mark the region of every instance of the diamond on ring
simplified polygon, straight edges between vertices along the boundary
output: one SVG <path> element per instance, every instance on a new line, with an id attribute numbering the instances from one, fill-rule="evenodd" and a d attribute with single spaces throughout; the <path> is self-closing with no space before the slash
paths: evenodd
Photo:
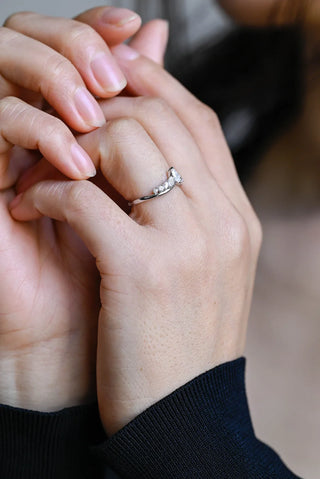
<path id="1" fill-rule="evenodd" d="M 173 166 L 167 172 L 168 176 L 167 180 L 158 186 L 153 189 L 153 194 L 141 197 L 129 203 L 130 206 L 161 196 L 167 193 L 173 189 L 176 185 L 180 186 L 183 182 L 183 178 L 177 171 Z"/>

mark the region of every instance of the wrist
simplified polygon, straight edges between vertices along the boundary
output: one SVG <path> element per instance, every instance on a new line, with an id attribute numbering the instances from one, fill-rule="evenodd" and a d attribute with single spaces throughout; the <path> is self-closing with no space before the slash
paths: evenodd
<path id="1" fill-rule="evenodd" d="M 95 377 L 94 364 L 90 369 L 85 359 L 73 354 L 71 349 L 67 354 L 58 354 L 45 344 L 40 347 L 33 347 L 28 350 L 11 354 L 0 354 L 0 403 L 23 409 L 45 412 L 51 412 L 74 406 L 86 404 L 95 400 Z"/>

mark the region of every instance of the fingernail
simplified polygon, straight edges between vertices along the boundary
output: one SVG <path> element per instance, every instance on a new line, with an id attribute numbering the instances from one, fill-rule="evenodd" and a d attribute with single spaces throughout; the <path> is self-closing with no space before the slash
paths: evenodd
<path id="1" fill-rule="evenodd" d="M 139 57 L 139 53 L 135 50 L 127 45 L 123 44 L 121 44 L 114 47 L 112 49 L 112 53 L 118 58 L 127 61 L 131 61 L 136 59 Z"/>
<path id="2" fill-rule="evenodd" d="M 105 119 L 102 111 L 95 99 L 91 95 L 84 87 L 81 87 L 76 90 L 74 97 L 74 102 L 79 114 L 87 125 L 95 127 L 100 127 L 105 123 Z"/>
<path id="3" fill-rule="evenodd" d="M 139 15 L 127 9 L 110 7 L 104 13 L 101 17 L 101 19 L 104 23 L 109 24 L 113 26 L 120 27 L 140 17 L 139 16 Z"/>
<path id="4" fill-rule="evenodd" d="M 81 175 L 81 176 L 92 177 L 96 175 L 96 170 L 92 162 L 92 161 L 85 151 L 79 146 L 81 145 L 73 144 L 71 147 L 71 152 L 72 158 L 74 163 Z"/>
<path id="5" fill-rule="evenodd" d="M 106 53 L 101 53 L 94 58 L 91 62 L 91 68 L 94 76 L 97 82 L 101 85 L 104 90 L 111 92 L 116 92 L 122 90 L 126 85 L 126 80 L 122 72 L 112 57 L 105 54 Z"/>
<path id="6" fill-rule="evenodd" d="M 22 192 L 21 194 L 17 195 L 13 200 L 14 201 L 11 201 L 9 205 L 9 209 L 10 211 L 12 210 L 20 204 L 22 200 L 23 196 Z"/>

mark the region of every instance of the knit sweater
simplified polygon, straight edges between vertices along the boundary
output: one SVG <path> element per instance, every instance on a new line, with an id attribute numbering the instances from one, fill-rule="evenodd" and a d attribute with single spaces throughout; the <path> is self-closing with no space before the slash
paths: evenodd
<path id="1" fill-rule="evenodd" d="M 0 479 L 103 479 L 107 478 L 146 479 L 293 479 L 298 477 L 290 472 L 275 452 L 256 438 L 250 418 L 245 389 L 245 359 L 241 358 L 214 368 L 195 378 L 146 410 L 110 438 L 106 436 L 101 425 L 96 405 L 69 408 L 55 413 L 43 413 L 13 408 L 5 405 L 0 406 Z"/>

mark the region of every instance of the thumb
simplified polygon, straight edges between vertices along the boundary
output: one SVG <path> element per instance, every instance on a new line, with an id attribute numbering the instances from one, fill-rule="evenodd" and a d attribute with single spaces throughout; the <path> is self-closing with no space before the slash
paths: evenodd
<path id="1" fill-rule="evenodd" d="M 23 221 L 35 220 L 43 216 L 68 223 L 83 241 L 91 253 L 97 260 L 98 265 L 109 265 L 112 269 L 112 262 L 118 262 L 121 257 L 126 258 L 125 253 L 128 248 L 128 237 L 132 237 L 137 224 L 114 203 L 105 193 L 92 183 L 85 181 L 42 181 L 16 197 L 9 206 L 12 217 L 16 220 Z"/>
<path id="2" fill-rule="evenodd" d="M 95 7 L 86 11 L 75 17 L 75 20 L 89 25 L 101 35 L 106 42 L 108 46 L 111 46 L 119 44 L 126 40 L 137 32 L 141 25 L 141 20 L 140 16 L 131 10 L 107 6 L 102 7 Z"/>
<path id="3" fill-rule="evenodd" d="M 142 55 L 147 57 L 157 63 L 163 66 L 165 53 L 168 41 L 169 31 L 169 23 L 165 20 L 156 19 L 145 24 L 136 34 L 130 43 L 131 47 L 138 51 Z"/>

